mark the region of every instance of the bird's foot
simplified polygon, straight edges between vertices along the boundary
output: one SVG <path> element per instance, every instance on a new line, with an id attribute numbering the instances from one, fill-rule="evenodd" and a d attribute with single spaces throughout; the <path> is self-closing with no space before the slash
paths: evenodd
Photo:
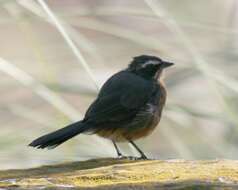
<path id="1" fill-rule="evenodd" d="M 121 155 L 123 154 L 118 154 L 118 157 L 116 158 L 121 159 L 129 159 L 129 156 Z"/>
<path id="2" fill-rule="evenodd" d="M 138 157 L 132 156 L 131 156 L 117 155 L 119 156 L 116 158 L 121 159 L 134 160 L 151 160 L 145 156 Z"/>
<path id="3" fill-rule="evenodd" d="M 117 157 L 119 158 L 117 159 L 121 159 L 132 160 L 137 160 L 138 158 L 139 157 L 127 156 L 121 155 Z"/>

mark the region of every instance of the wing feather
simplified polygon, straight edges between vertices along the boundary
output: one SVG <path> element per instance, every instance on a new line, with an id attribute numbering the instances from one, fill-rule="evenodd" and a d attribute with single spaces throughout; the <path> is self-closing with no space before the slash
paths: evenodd
<path id="1" fill-rule="evenodd" d="M 94 102 L 89 108 L 85 115 L 85 119 L 95 124 L 102 124 L 108 122 L 125 122 L 131 119 L 136 116 L 137 112 L 141 109 L 141 107 L 145 106 L 149 99 L 153 90 L 153 82 L 144 79 L 128 71 L 122 71 L 112 76 L 106 83 L 105 83 L 101 89 L 97 98 Z"/>

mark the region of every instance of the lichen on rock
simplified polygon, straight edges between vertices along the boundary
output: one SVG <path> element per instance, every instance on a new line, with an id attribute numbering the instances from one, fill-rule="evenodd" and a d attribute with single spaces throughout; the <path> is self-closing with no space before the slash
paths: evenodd
<path id="1" fill-rule="evenodd" d="M 157 188 L 169 189 L 238 189 L 238 161 L 225 160 L 203 161 L 168 160 L 163 161 L 159 160 L 152 160 L 142 161 L 144 160 L 133 161 L 125 159 L 97 159 L 85 161 L 59 164 L 60 165 L 41 166 L 43 167 L 21 170 L 12 170 L 0 171 L 0 188 L 7 189 L 34 189 L 38 188 L 51 189 L 124 189 L 159 189 Z"/>

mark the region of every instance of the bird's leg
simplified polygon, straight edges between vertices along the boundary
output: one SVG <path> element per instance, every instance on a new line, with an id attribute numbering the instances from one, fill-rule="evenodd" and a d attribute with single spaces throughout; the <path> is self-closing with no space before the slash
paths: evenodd
<path id="1" fill-rule="evenodd" d="M 147 160 L 148 158 L 147 157 L 141 149 L 131 140 L 128 141 L 133 145 L 133 146 L 140 154 L 141 155 L 140 159 L 142 159 Z"/>
<path id="2" fill-rule="evenodd" d="M 118 157 L 118 158 L 122 158 L 123 156 L 118 147 L 116 143 L 114 143 L 116 142 L 112 140 L 114 146 L 116 150 Z"/>

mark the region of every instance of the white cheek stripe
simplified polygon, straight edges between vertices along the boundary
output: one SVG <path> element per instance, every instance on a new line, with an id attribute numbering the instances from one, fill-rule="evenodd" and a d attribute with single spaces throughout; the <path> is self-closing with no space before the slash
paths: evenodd
<path id="1" fill-rule="evenodd" d="M 148 65 L 158 65 L 160 63 L 157 61 L 149 60 L 151 61 L 147 61 L 144 65 L 143 63 L 142 68 L 144 68 Z"/>

